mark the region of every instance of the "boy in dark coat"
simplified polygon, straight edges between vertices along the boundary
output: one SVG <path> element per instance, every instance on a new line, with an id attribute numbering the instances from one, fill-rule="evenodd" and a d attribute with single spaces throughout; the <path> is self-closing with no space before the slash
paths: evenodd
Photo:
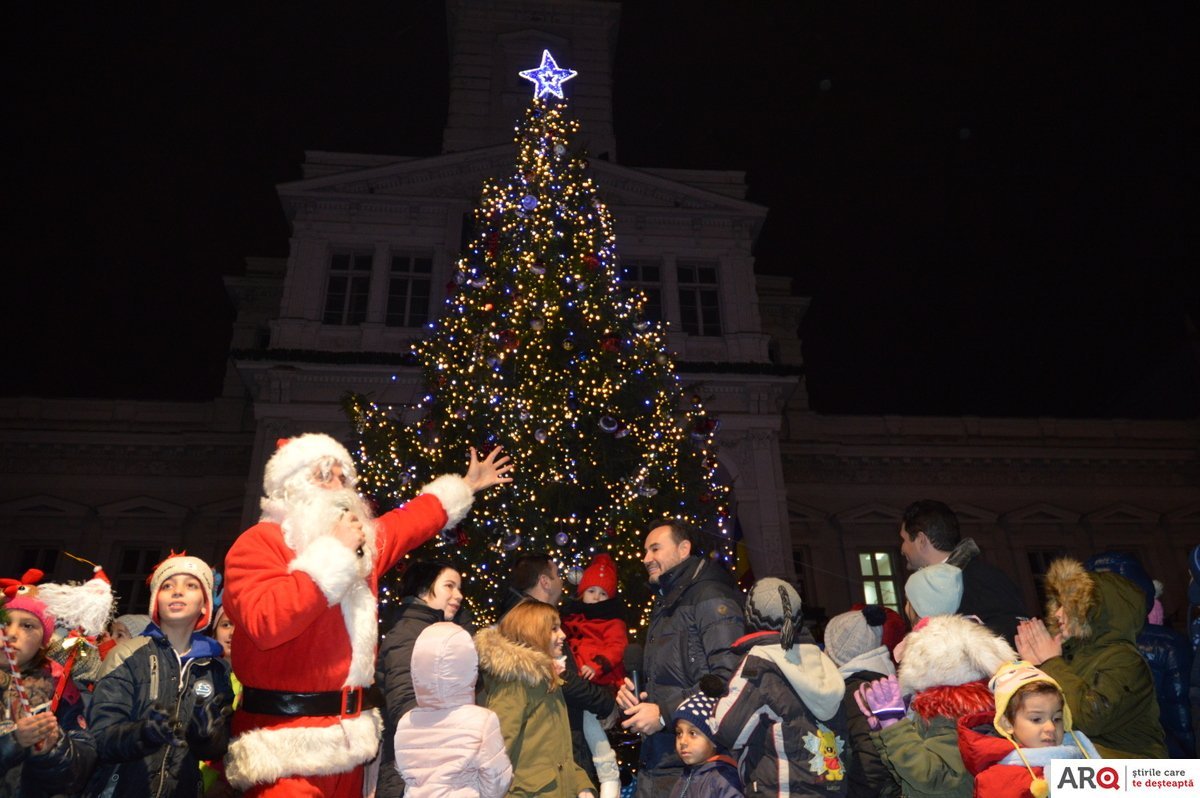
<path id="1" fill-rule="evenodd" d="M 741 784 L 734 760 L 711 739 L 716 724 L 712 716 L 719 696 L 725 689 L 719 678 L 711 677 L 716 685 L 706 684 L 710 677 L 705 677 L 702 681 L 702 691 L 683 702 L 673 714 L 676 738 L 676 751 L 684 763 L 683 775 L 671 791 L 670 798 L 742 798 Z"/>
<path id="2" fill-rule="evenodd" d="M 173 554 L 157 566 L 151 580 L 151 624 L 141 636 L 119 643 L 106 660 L 88 714 L 89 726 L 96 740 L 100 766 L 89 783 L 88 795 L 139 798 L 151 795 L 163 798 L 197 796 L 201 788 L 200 761 L 219 759 L 225 755 L 228 739 L 226 718 L 234 697 L 222 648 L 215 640 L 198 633 L 213 615 L 213 576 L 210 568 L 198 558 Z"/>

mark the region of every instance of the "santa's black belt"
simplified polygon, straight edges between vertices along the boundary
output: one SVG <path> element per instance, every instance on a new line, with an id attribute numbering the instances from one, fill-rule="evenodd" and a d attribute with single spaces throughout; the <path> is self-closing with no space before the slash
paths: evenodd
<path id="1" fill-rule="evenodd" d="M 292 692 L 263 689 L 244 686 L 243 691 L 241 709 L 253 714 L 292 716 L 355 716 L 364 710 L 382 706 L 383 702 L 382 695 L 377 687 L 361 688 L 344 688 L 339 691 L 315 692 Z"/>

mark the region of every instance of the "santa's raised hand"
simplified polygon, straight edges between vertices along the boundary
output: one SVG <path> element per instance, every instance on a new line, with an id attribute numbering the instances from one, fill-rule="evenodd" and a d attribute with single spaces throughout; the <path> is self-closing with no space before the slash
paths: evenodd
<path id="1" fill-rule="evenodd" d="M 464 479 L 474 494 L 498 484 L 508 483 L 512 481 L 512 477 L 508 475 L 514 467 L 507 455 L 501 456 L 502 446 L 497 446 L 483 460 L 479 460 L 476 448 L 470 446 L 470 463 Z"/>

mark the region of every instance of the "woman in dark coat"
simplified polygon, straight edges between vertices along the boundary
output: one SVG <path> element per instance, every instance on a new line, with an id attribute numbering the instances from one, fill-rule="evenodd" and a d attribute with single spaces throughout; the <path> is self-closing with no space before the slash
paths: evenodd
<path id="1" fill-rule="evenodd" d="M 394 624 L 384 637 L 377 659 L 376 682 L 384 692 L 385 706 L 384 718 L 385 724 L 381 749 L 381 761 L 376 798 L 398 798 L 404 793 L 404 784 L 394 766 L 394 737 L 399 719 L 417 705 L 411 674 L 411 658 L 416 639 L 425 628 L 436 622 L 452 621 L 462 604 L 461 576 L 458 570 L 449 562 L 415 560 L 408 566 L 400 581 L 401 608 Z"/>

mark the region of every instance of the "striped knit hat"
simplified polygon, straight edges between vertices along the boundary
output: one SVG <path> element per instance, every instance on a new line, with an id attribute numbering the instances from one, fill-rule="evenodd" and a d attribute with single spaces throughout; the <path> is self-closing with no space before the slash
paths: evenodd
<path id="1" fill-rule="evenodd" d="M 751 588 L 745 607 L 745 620 L 748 628 L 752 631 L 778 631 L 781 636 L 780 644 L 785 650 L 790 649 L 802 618 L 802 601 L 796 589 L 783 580 L 773 577 L 767 577 L 757 581 Z"/>

